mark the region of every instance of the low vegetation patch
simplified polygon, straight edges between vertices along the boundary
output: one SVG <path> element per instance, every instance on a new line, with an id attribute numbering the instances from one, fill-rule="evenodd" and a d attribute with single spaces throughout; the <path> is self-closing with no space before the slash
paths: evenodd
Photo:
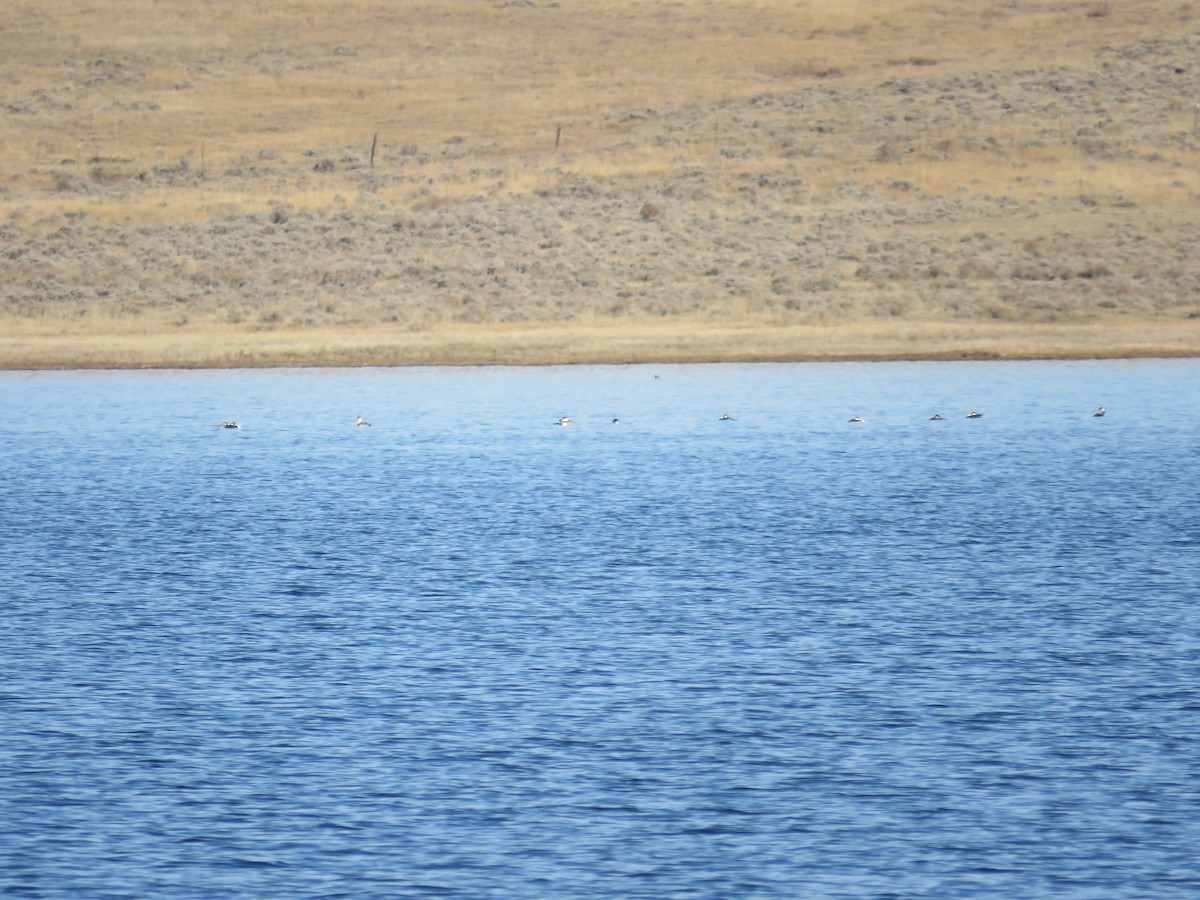
<path id="1" fill-rule="evenodd" d="M 1197 352 L 1188 324 L 1200 318 L 1197 205 L 1200 195 L 1200 30 L 1187 4 L 1150 0 L 1122 4 L 1046 1 L 967 8 L 941 0 L 881 4 L 606 0 L 577 7 L 551 0 L 489 5 L 300 0 L 285 7 L 219 6 L 188 0 L 136 0 L 101 9 L 51 0 L 17 3 L 0 34 L 0 365 L 72 364 L 67 346 L 107 365 L 183 362 L 231 365 L 286 361 L 479 361 L 489 354 L 454 336 L 466 328 L 505 361 L 558 361 L 579 356 L 542 339 L 549 333 L 589 350 L 586 358 L 667 358 L 679 347 L 713 358 L 771 358 L 882 353 L 873 322 L 906 328 L 896 355 L 942 354 L 982 352 L 968 333 L 1004 354 L 998 327 L 1028 329 L 1018 354 L 1049 355 L 1141 353 L 1160 336 L 1162 353 Z M 809 329 L 841 337 L 788 351 L 770 338 L 775 330 Z M 201 349 L 214 333 L 240 348 L 224 355 Z M 387 335 L 354 357 L 361 335 Z M 32 347 L 62 339 L 40 358 Z"/>

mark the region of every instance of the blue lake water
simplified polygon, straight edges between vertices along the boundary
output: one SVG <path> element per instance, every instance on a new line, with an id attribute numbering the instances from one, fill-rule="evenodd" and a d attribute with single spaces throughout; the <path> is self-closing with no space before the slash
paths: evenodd
<path id="1" fill-rule="evenodd" d="M 917 897 L 1196 898 L 1200 888 L 1200 361 L 1179 361 L 0 374 L 0 894 L 28 897 L 163 898 L 665 898 Z"/>

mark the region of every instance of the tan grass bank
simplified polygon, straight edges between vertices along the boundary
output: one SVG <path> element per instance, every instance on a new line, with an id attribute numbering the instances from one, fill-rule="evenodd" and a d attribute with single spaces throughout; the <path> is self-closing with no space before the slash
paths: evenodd
<path id="1" fill-rule="evenodd" d="M 942 0 L 872 3 L 841 0 L 540 0 L 231 4 L 153 0 L 82 6 L 72 0 L 16 0 L 0 30 L 0 367 L 272 365 L 1190 355 L 1200 354 L 1200 28 L 1193 5 L 1172 0 L 1037 0 L 969 5 Z"/>
<path id="2" fill-rule="evenodd" d="M 87 332 L 47 334 L 21 327 L 0 339 L 0 358 L 9 369 L 104 368 L 209 368 L 303 366 L 506 365 L 735 361 L 742 362 L 923 359 L 1060 359 L 1194 356 L 1200 343 L 1200 321 L 1178 329 L 1152 319 L 1135 323 L 1126 321 L 1030 328 L 1026 326 L 898 322 L 875 322 L 828 326 L 747 323 L 723 325 L 675 321 L 602 323 L 585 326 L 540 325 L 458 326 L 415 332 L 405 330 L 336 328 L 250 333 L 234 327 L 116 334 Z"/>

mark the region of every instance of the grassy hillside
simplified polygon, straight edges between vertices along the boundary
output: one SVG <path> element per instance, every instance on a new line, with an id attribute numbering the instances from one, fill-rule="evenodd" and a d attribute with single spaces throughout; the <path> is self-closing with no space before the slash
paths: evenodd
<path id="1" fill-rule="evenodd" d="M 137 0 L 113 4 L 75 0 L 15 1 L 0 26 L 0 366 L 543 361 L 874 356 L 1193 354 L 1200 350 L 1200 227 L 1200 25 L 1189 2 L 829 0 L 511 0 L 504 2 Z"/>

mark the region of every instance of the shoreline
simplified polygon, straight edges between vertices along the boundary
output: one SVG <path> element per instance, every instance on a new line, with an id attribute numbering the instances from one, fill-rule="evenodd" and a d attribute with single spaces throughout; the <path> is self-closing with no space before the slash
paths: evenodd
<path id="1" fill-rule="evenodd" d="M 140 331 L 52 331 L 24 325 L 6 328 L 0 339 L 0 371 L 224 369 L 441 366 L 521 366 L 789 362 L 1000 361 L 1178 358 L 1200 357 L 1200 320 L 1168 320 L 1155 318 L 1045 324 L 860 320 L 830 325 L 761 322 L 627 321 L 460 326 L 415 331 L 396 328 L 350 327 L 257 332 L 223 325 L 182 331 L 150 326 Z"/>

